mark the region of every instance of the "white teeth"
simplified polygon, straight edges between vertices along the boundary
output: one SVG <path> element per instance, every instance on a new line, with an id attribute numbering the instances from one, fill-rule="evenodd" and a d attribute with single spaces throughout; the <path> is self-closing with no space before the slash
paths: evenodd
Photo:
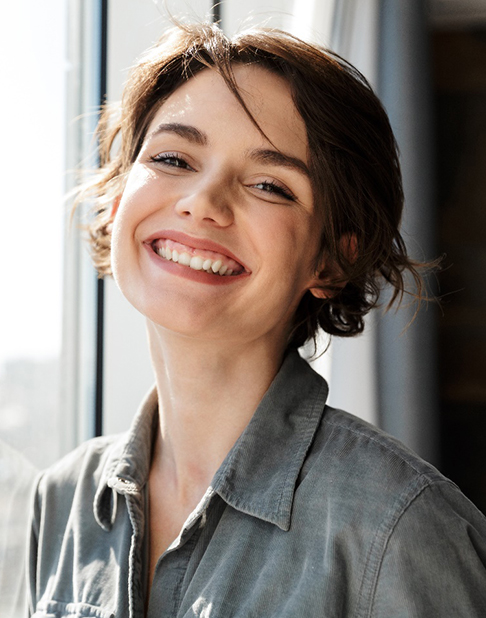
<path id="1" fill-rule="evenodd" d="M 203 260 L 201 257 L 197 256 L 193 256 L 190 261 L 190 267 L 195 270 L 202 270 L 203 266 Z"/>
<path id="2" fill-rule="evenodd" d="M 192 256 L 186 252 L 179 253 L 177 250 L 171 250 L 165 247 L 159 247 L 156 252 L 162 257 L 184 266 L 188 266 L 193 269 L 198 271 L 202 270 L 222 276 L 230 276 L 233 274 L 234 270 L 225 265 L 221 259 L 218 259 L 214 261 L 208 258 L 204 259 L 199 256 Z"/>
<path id="3" fill-rule="evenodd" d="M 213 262 L 211 266 L 211 271 L 212 269 L 213 273 L 217 273 L 220 269 L 222 265 L 222 260 L 219 259 L 214 262 Z"/>
<path id="4" fill-rule="evenodd" d="M 189 266 L 190 265 L 191 257 L 188 253 L 184 252 L 183 253 L 179 255 L 179 258 L 178 263 L 185 266 Z"/>

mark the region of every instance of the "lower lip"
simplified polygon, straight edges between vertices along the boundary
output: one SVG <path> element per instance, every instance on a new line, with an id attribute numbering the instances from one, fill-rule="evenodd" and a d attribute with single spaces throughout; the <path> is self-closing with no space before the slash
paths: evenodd
<path id="1" fill-rule="evenodd" d="M 155 265 L 163 270 L 187 279 L 210 285 L 228 285 L 236 282 L 248 276 L 249 273 L 244 272 L 239 275 L 232 275 L 226 276 L 211 274 L 203 270 L 198 271 L 193 269 L 188 266 L 184 266 L 161 257 L 153 250 L 151 245 L 144 243 L 145 250 L 146 250 L 150 259 Z"/>

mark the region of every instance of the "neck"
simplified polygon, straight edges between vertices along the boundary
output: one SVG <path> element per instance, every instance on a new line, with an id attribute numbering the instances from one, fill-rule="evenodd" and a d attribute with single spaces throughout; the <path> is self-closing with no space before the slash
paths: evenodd
<path id="1" fill-rule="evenodd" d="M 157 439 L 152 469 L 153 473 L 171 484 L 181 501 L 193 501 L 205 491 L 218 468 L 250 420 L 255 410 L 278 370 L 283 356 L 283 348 L 260 342 L 242 344 L 216 341 L 195 341 L 161 329 L 149 322 L 149 339 L 159 398 L 160 432 Z"/>

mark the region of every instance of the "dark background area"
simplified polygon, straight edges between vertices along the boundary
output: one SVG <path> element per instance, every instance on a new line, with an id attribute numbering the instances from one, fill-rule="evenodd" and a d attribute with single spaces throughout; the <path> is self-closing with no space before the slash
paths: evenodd
<path id="1" fill-rule="evenodd" d="M 435 100 L 438 231 L 438 252 L 445 255 L 443 270 L 439 275 L 440 293 L 442 297 L 441 309 L 438 313 L 441 447 L 441 468 L 482 511 L 486 513 L 486 28 L 432 32 L 432 54 Z"/>

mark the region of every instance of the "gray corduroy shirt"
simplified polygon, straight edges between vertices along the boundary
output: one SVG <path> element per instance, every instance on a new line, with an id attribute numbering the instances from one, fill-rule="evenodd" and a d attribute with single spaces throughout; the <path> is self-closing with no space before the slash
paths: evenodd
<path id="1" fill-rule="evenodd" d="M 187 520 L 177 538 L 159 560 L 146 607 L 146 489 L 154 433 L 157 429 L 157 400 L 155 390 L 145 399 L 128 434 L 89 441 L 41 475 L 35 497 L 29 565 L 31 613 L 37 617 L 199 618 L 313 618 L 486 617 L 486 520 L 450 481 L 395 440 L 349 414 L 325 406 L 328 386 L 295 351 L 288 355 L 253 418 L 221 466 L 200 503 Z"/>

